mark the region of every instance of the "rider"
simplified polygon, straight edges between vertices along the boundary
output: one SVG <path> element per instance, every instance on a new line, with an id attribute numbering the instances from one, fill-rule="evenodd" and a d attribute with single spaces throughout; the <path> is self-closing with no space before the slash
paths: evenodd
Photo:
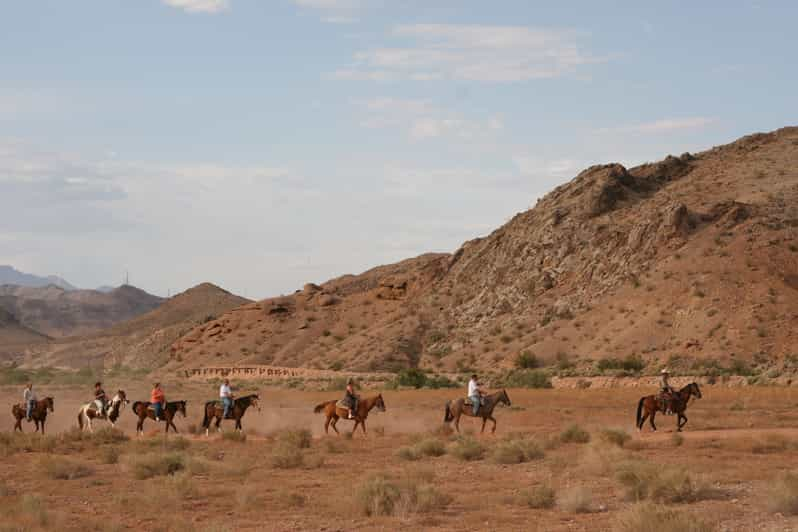
<path id="1" fill-rule="evenodd" d="M 481 406 L 483 393 L 481 389 L 479 384 L 477 375 L 474 373 L 468 383 L 468 397 L 472 404 L 473 414 L 475 417 L 478 413 L 479 407 Z"/>
<path id="2" fill-rule="evenodd" d="M 33 384 L 30 382 L 28 382 L 24 390 L 23 395 L 24 404 L 26 409 L 26 418 L 28 422 L 32 422 L 32 412 L 36 404 L 37 399 L 35 393 L 32 388 L 33 388 Z"/>
<path id="3" fill-rule="evenodd" d="M 344 401 L 343 402 L 348 408 L 348 419 L 354 419 L 354 413 L 357 408 L 358 397 L 354 390 L 355 386 L 355 382 L 353 378 L 349 378 L 347 383 Z"/>
<path id="4" fill-rule="evenodd" d="M 160 417 L 165 407 L 166 403 L 165 399 L 165 395 L 163 391 L 159 382 L 156 382 L 151 393 L 151 404 L 154 411 L 155 421 L 158 422 L 160 421 Z"/>
<path id="5" fill-rule="evenodd" d="M 669 382 L 669 371 L 666 367 L 661 370 L 660 385 L 660 392 L 665 400 L 665 415 L 672 415 L 672 400 L 674 391 Z"/>
<path id="6" fill-rule="evenodd" d="M 100 417 L 106 417 L 107 398 L 102 386 L 102 382 L 96 382 L 95 385 L 94 396 L 95 394 L 95 404 L 97 407 Z"/>
<path id="7" fill-rule="evenodd" d="M 220 387 L 219 393 L 223 407 L 223 419 L 226 419 L 233 407 L 233 399 L 232 388 L 231 390 L 229 379 L 225 379 L 223 383 Z"/>

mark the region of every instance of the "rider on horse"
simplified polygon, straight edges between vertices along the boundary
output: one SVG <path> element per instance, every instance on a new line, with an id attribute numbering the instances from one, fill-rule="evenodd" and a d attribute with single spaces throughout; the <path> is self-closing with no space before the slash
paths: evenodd
<path id="1" fill-rule="evenodd" d="M 660 385 L 660 392 L 664 405 L 664 414 L 669 415 L 673 414 L 672 403 L 674 391 L 668 380 L 669 378 L 669 370 L 665 368 L 661 370 Z"/>
<path id="2" fill-rule="evenodd" d="M 95 382 L 95 389 L 94 393 L 95 397 L 95 404 L 98 410 L 98 414 L 101 418 L 106 416 L 107 400 L 106 394 L 102 388 L 102 382 Z"/>
<path id="3" fill-rule="evenodd" d="M 219 390 L 220 397 L 223 407 L 223 419 L 227 419 L 233 407 L 233 399 L 232 388 L 231 390 L 229 379 L 225 379 Z"/>
<path id="4" fill-rule="evenodd" d="M 158 422 L 160 421 L 160 417 L 165 408 L 166 404 L 165 394 L 164 393 L 159 382 L 156 382 L 151 393 L 151 404 L 154 411 L 155 421 Z"/>
<path id="5" fill-rule="evenodd" d="M 36 404 L 37 400 L 36 395 L 32 388 L 33 384 L 30 382 L 28 382 L 24 390 L 23 395 L 23 399 L 26 410 L 26 418 L 27 422 L 32 422 L 32 412 Z"/>
<path id="6" fill-rule="evenodd" d="M 353 378 L 348 378 L 347 384 L 344 398 L 342 402 L 348 409 L 348 419 L 354 419 L 354 413 L 357 409 L 358 397 L 354 390 L 355 386 L 355 382 Z"/>
<path id="7" fill-rule="evenodd" d="M 473 411 L 473 415 L 476 416 L 482 403 L 482 397 L 484 393 L 480 388 L 477 375 L 474 373 L 468 383 L 468 397 L 471 402 Z"/>

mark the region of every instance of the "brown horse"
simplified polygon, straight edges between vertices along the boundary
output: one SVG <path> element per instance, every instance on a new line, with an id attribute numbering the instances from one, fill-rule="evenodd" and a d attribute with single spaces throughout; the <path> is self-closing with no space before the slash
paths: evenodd
<path id="1" fill-rule="evenodd" d="M 359 424 L 365 436 L 366 433 L 365 421 L 370 411 L 376 406 L 381 413 L 386 411 L 385 405 L 381 393 L 379 395 L 358 400 L 353 419 L 355 424 L 352 430 L 352 436 Z M 348 409 L 338 405 L 339 400 L 331 400 L 317 405 L 314 409 L 314 413 L 324 412 L 326 419 L 324 427 L 326 435 L 328 432 L 328 427 L 331 425 L 336 434 L 340 434 L 336 427 L 337 421 L 341 418 L 348 419 Z"/>
<path id="2" fill-rule="evenodd" d="M 52 397 L 45 397 L 44 399 L 36 401 L 36 404 L 32 410 L 31 415 L 31 419 L 35 422 L 36 428 L 35 432 L 38 432 L 40 425 L 42 434 L 45 432 L 45 423 L 47 415 L 47 411 L 54 412 L 54 401 Z M 26 418 L 26 407 L 22 404 L 15 404 L 12 408 L 12 413 L 16 421 L 13 429 L 22 432 L 22 420 Z"/>
<path id="3" fill-rule="evenodd" d="M 235 419 L 235 430 L 242 431 L 241 419 L 249 406 L 254 406 L 260 410 L 258 394 L 252 394 L 247 396 L 236 398 L 234 399 L 232 408 L 225 419 Z M 208 436 L 210 426 L 212 419 L 216 419 L 215 425 L 217 432 L 221 432 L 220 425 L 223 419 L 223 408 L 219 401 L 210 401 L 205 404 L 204 418 L 202 424 Z"/>
<path id="4" fill-rule="evenodd" d="M 178 431 L 173 421 L 177 413 L 181 413 L 185 419 L 187 415 L 186 410 L 186 401 L 176 401 L 172 402 L 167 402 L 165 407 L 162 412 L 162 421 L 166 421 L 166 428 L 165 432 L 168 432 L 170 425 L 177 434 Z M 155 420 L 155 415 L 150 402 L 146 402 L 136 401 L 132 406 L 132 410 L 138 416 L 137 429 L 136 427 L 137 434 L 143 434 L 143 422 L 148 418 Z"/>
<path id="5" fill-rule="evenodd" d="M 465 405 L 465 399 L 461 398 L 453 402 L 449 400 L 445 406 L 445 410 L 444 423 L 448 423 L 454 420 L 456 429 L 459 434 L 459 422 L 461 415 L 482 418 L 482 424 L 481 433 L 484 433 L 485 426 L 487 420 L 491 420 L 493 424 L 491 433 L 495 433 L 497 421 L 492 416 L 493 411 L 497 404 L 502 403 L 508 406 L 512 406 L 506 389 L 489 395 L 485 395 L 476 415 L 473 414 L 473 408 L 469 405 Z"/>
<path id="6" fill-rule="evenodd" d="M 677 431 L 681 432 L 682 428 L 687 422 L 687 418 L 684 414 L 691 396 L 695 396 L 700 399 L 702 395 L 698 386 L 694 381 L 672 394 L 671 403 L 671 410 L 677 414 Z M 650 395 L 640 398 L 638 405 L 636 419 L 636 427 L 641 431 L 644 423 L 648 417 L 653 431 L 657 430 L 654 421 L 656 411 L 666 411 L 665 400 L 656 395 Z"/>

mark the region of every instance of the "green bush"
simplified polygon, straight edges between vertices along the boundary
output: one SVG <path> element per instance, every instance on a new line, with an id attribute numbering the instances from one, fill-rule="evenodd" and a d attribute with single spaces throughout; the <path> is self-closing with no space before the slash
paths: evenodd
<path id="1" fill-rule="evenodd" d="M 553 388 L 549 377 L 544 371 L 538 370 L 526 370 L 516 370 L 506 373 L 499 381 L 502 386 L 510 388 Z"/>
<path id="2" fill-rule="evenodd" d="M 534 369 L 540 367 L 540 362 L 536 356 L 528 351 L 523 351 L 516 357 L 515 364 L 516 368 L 523 369 Z"/>
<path id="3" fill-rule="evenodd" d="M 536 487 L 528 491 L 522 491 L 521 495 L 521 499 L 524 504 L 530 508 L 537 509 L 549 509 L 554 507 L 556 500 L 555 490 L 549 484 L 545 484 Z"/>
<path id="4" fill-rule="evenodd" d="M 614 370 L 621 370 L 629 372 L 639 372 L 643 370 L 646 364 L 639 356 L 633 355 L 629 355 L 623 359 L 611 358 L 602 358 L 597 363 L 597 367 L 599 371 Z"/>

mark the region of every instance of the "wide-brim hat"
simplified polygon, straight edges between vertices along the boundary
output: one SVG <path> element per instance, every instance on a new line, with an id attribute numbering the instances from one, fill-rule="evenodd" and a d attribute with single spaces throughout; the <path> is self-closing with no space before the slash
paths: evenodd
<path id="1" fill-rule="evenodd" d="M 669 370 L 667 368 L 663 368 L 661 371 L 661 374 L 669 374 Z"/>

